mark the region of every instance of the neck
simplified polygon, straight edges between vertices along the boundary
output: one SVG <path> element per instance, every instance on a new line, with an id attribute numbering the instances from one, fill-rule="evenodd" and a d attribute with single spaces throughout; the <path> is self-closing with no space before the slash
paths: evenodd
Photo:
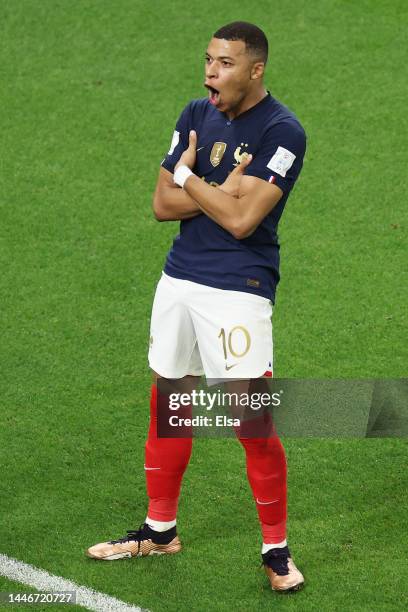
<path id="1" fill-rule="evenodd" d="M 234 119 L 254 106 L 260 102 L 267 94 L 266 88 L 262 85 L 260 88 L 246 96 L 233 108 L 226 112 L 229 119 Z"/>

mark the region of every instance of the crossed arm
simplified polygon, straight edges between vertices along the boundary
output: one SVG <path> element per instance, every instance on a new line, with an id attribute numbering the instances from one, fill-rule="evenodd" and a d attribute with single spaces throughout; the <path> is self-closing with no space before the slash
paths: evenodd
<path id="1" fill-rule="evenodd" d="M 282 190 L 276 186 L 256 177 L 242 175 L 246 166 L 252 161 L 249 157 L 237 167 L 220 187 L 213 187 L 195 175 L 188 177 L 182 189 L 173 183 L 173 173 L 161 168 L 153 200 L 153 208 L 156 218 L 161 221 L 188 219 L 203 213 L 209 217 L 239 240 L 250 236 L 269 212 L 273 209 L 283 194 Z M 190 136 L 189 147 L 185 150 L 176 166 L 185 165 L 192 168 L 195 162 L 196 140 L 195 132 L 191 132 Z"/>
<path id="2" fill-rule="evenodd" d="M 203 212 L 198 205 L 188 193 L 176 185 L 173 180 L 173 174 L 161 166 L 153 198 L 153 211 L 155 216 L 158 221 L 167 221 L 188 219 L 197 216 Z"/>

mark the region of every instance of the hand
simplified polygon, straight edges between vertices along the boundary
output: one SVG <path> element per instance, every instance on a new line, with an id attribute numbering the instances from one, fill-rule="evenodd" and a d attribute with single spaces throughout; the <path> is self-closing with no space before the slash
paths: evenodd
<path id="1" fill-rule="evenodd" d="M 233 197 L 238 198 L 239 194 L 239 189 L 242 177 L 245 170 L 247 166 L 251 163 L 252 159 L 252 155 L 250 153 L 249 155 L 245 155 L 240 164 L 236 166 L 232 172 L 228 176 L 224 183 L 219 186 L 219 190 L 220 189 Z"/>
<path id="2" fill-rule="evenodd" d="M 191 130 L 189 134 L 189 144 L 188 148 L 184 151 L 175 167 L 175 171 L 179 166 L 184 165 L 188 166 L 191 171 L 194 166 L 196 159 L 196 155 L 197 135 L 195 131 Z"/>

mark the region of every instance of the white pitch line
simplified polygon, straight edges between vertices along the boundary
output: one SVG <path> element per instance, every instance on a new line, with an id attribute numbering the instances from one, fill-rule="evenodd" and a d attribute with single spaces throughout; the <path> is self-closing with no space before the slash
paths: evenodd
<path id="1" fill-rule="evenodd" d="M 40 592 L 51 592 L 72 591 L 76 591 L 76 604 L 96 612 L 149 612 L 137 606 L 133 606 L 115 598 L 86 587 L 77 584 L 73 582 L 51 574 L 45 571 L 2 554 L 0 554 L 0 574 L 10 579 L 32 587 L 36 589 Z"/>

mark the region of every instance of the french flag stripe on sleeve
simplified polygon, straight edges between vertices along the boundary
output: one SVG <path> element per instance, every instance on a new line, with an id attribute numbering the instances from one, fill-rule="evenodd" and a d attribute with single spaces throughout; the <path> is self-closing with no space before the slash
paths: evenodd
<path id="1" fill-rule="evenodd" d="M 275 181 L 275 176 L 273 175 L 272 174 L 268 180 L 269 183 L 274 183 Z"/>

